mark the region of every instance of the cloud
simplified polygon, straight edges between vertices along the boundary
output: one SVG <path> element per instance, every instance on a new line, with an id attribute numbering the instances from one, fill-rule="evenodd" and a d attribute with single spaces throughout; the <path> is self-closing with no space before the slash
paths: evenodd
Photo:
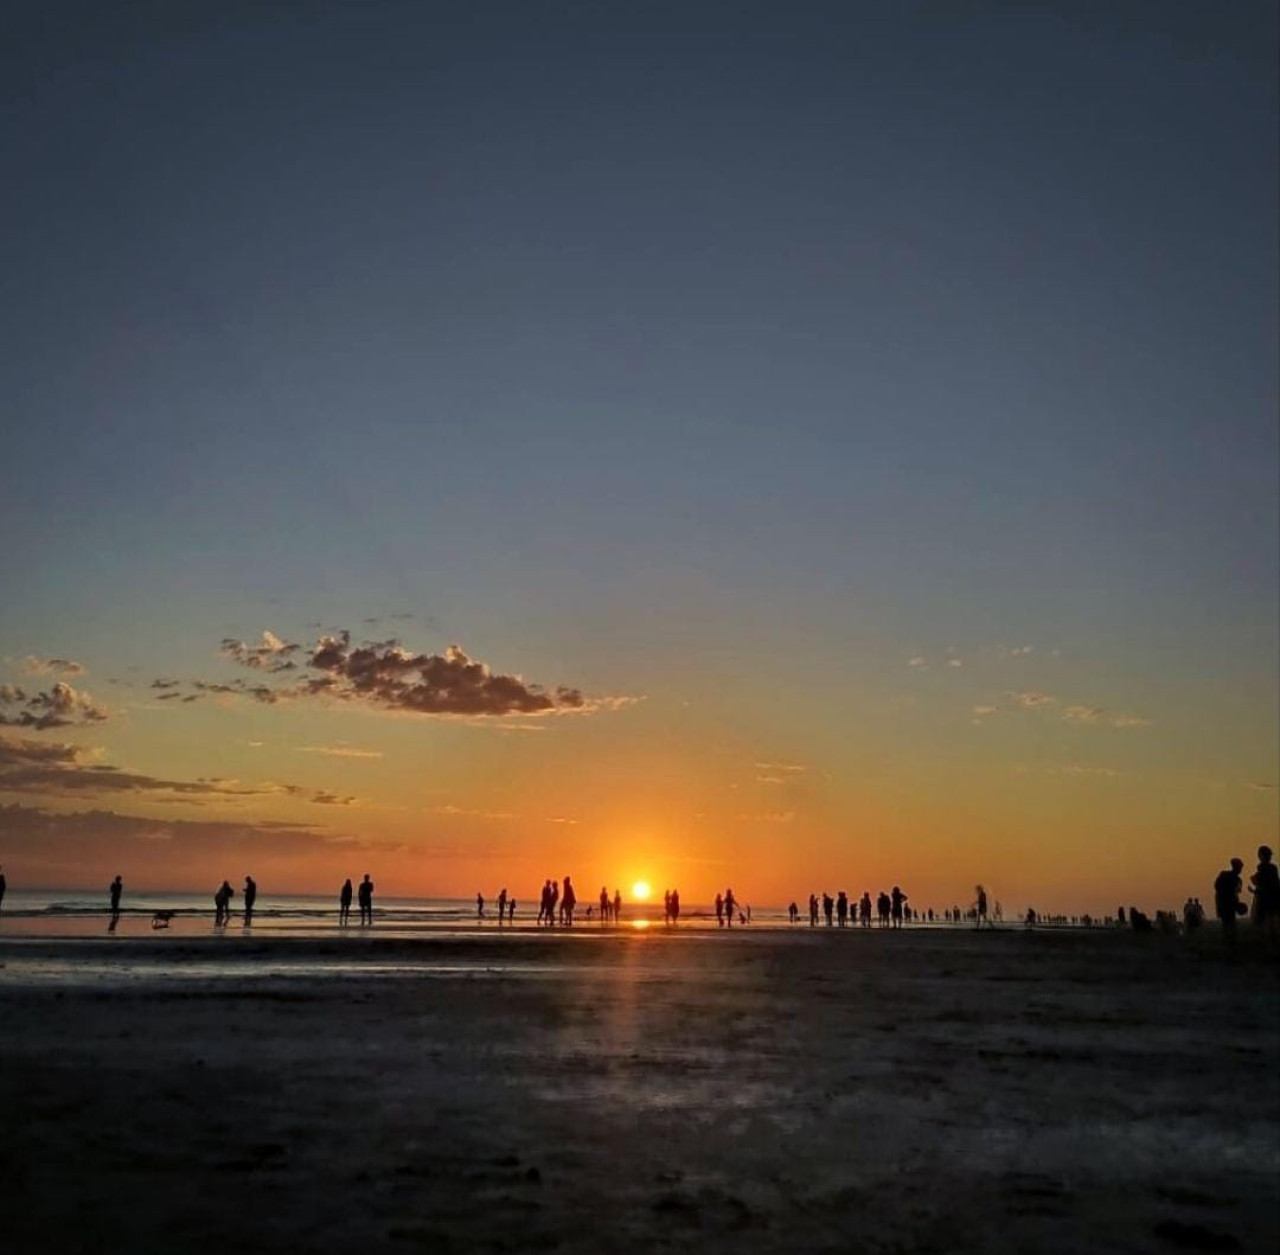
<path id="1" fill-rule="evenodd" d="M 22 707 L 11 713 L 0 710 L 0 726 L 21 727 L 37 731 L 80 724 L 91 724 L 105 720 L 109 713 L 106 707 L 96 702 L 88 692 L 78 691 L 64 681 L 57 681 L 50 689 L 32 694 L 13 684 L 0 684 L 0 706 Z"/>
<path id="2" fill-rule="evenodd" d="M 918 670 L 924 670 L 928 668 L 928 663 L 926 657 L 922 655 L 916 655 L 909 658 L 906 664 L 908 668 Z"/>
<path id="3" fill-rule="evenodd" d="M 368 750 L 350 746 L 343 743 L 332 745 L 322 745 L 298 747 L 298 752 L 343 759 L 381 759 L 383 755 L 382 751 Z"/>
<path id="4" fill-rule="evenodd" d="M 174 679 L 157 678 L 151 682 L 150 688 L 156 690 L 172 690 L 180 687 L 181 681 Z"/>
<path id="5" fill-rule="evenodd" d="M 788 811 L 757 813 L 743 813 L 736 816 L 737 820 L 744 822 L 788 824 L 794 820 L 796 812 L 789 810 Z"/>
<path id="6" fill-rule="evenodd" d="M 976 705 L 972 707 L 971 713 L 979 718 L 986 717 L 996 714 L 1000 708 L 995 705 Z"/>
<path id="7" fill-rule="evenodd" d="M 329 791 L 319 790 L 314 793 L 310 799 L 313 804 L 348 806 L 355 804 L 357 800 L 354 796 L 341 796 Z"/>
<path id="8" fill-rule="evenodd" d="M 194 780 L 172 780 L 97 762 L 100 751 L 67 744 L 0 738 L 0 793 L 26 793 L 48 796 L 104 795 L 119 793 L 155 796 L 157 800 L 199 804 L 215 799 L 279 796 L 303 797 L 309 792 L 300 785 L 269 782 L 246 784 L 231 778 L 201 777 Z M 340 799 L 326 792 L 315 791 L 308 800 L 320 804 L 349 804 L 356 799 Z"/>
<path id="9" fill-rule="evenodd" d="M 1103 726 L 1120 729 L 1126 729 L 1150 726 L 1151 720 L 1127 714 L 1111 712 L 1102 707 L 1083 705 L 1073 705 L 1063 709 L 1062 716 L 1064 721 L 1075 724 Z"/>
<path id="10" fill-rule="evenodd" d="M 1037 691 L 1012 691 L 1007 694 L 1009 699 L 1017 705 L 1025 709 L 1037 709 L 1055 703 L 1056 699 L 1051 695 Z"/>
<path id="11" fill-rule="evenodd" d="M 763 784 L 772 785 L 784 785 L 794 783 L 797 777 L 809 770 L 807 766 L 801 764 L 778 762 L 756 762 L 755 766 L 757 770 L 756 781 Z"/>
<path id="12" fill-rule="evenodd" d="M 413 654 L 394 640 L 353 645 L 349 631 L 322 635 L 306 653 L 306 666 L 318 673 L 287 689 L 241 684 L 197 686 L 208 691 L 237 692 L 265 702 L 310 697 L 323 697 L 360 703 L 382 709 L 430 716 L 499 717 L 583 713 L 617 708 L 634 700 L 627 698 L 586 698 L 578 688 L 563 686 L 550 690 L 514 675 L 495 673 L 484 663 L 471 658 L 457 645 L 449 645 L 443 654 Z M 232 639 L 223 640 L 222 653 L 245 667 L 273 672 L 283 669 L 278 659 L 301 649 L 265 631 L 261 644 L 253 647 Z"/>
<path id="13" fill-rule="evenodd" d="M 958 657 L 952 657 L 947 660 L 946 665 L 949 668 L 957 669 L 962 668 L 964 664 L 962 659 Z"/>
<path id="14" fill-rule="evenodd" d="M 1089 766 L 1078 764 L 1070 764 L 1065 766 L 1048 769 L 1049 774 L 1080 777 L 1094 777 L 1112 779 L 1120 778 L 1129 774 L 1115 769 L 1099 766 Z"/>
<path id="15" fill-rule="evenodd" d="M 43 674 L 54 673 L 73 676 L 83 675 L 87 669 L 81 664 L 72 660 L 60 658 L 41 658 L 33 655 L 29 655 L 22 660 L 22 668 L 29 674 Z"/>
<path id="16" fill-rule="evenodd" d="M 1016 647 L 1001 647 L 1001 653 L 1003 657 L 1013 659 L 1024 658 L 1033 654 L 1035 647 L 1032 645 L 1023 645 Z"/>
<path id="17" fill-rule="evenodd" d="M 482 818 L 488 820 L 510 820 L 520 818 L 515 813 L 480 809 L 464 808 L 451 803 L 435 808 L 435 813 L 449 816 Z"/>

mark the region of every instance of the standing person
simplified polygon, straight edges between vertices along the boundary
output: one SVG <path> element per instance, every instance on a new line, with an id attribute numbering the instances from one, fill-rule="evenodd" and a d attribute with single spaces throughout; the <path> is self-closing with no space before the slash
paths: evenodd
<path id="1" fill-rule="evenodd" d="M 506 888 L 502 887 L 497 899 L 498 917 L 498 922 L 500 926 L 504 923 L 504 919 L 506 911 L 506 907 L 508 896 Z"/>
<path id="2" fill-rule="evenodd" d="M 0 906 L 1 908 L 7 887 L 7 882 L 3 870 L 3 865 L 0 865 Z"/>
<path id="3" fill-rule="evenodd" d="M 724 907 L 727 924 L 731 929 L 733 923 L 733 919 L 737 904 L 731 887 L 726 889 L 724 900 Z"/>
<path id="4" fill-rule="evenodd" d="M 891 914 L 894 928 L 901 928 L 903 924 L 903 909 L 907 896 L 901 890 L 899 886 L 895 885 L 892 891 L 891 900 Z"/>
<path id="5" fill-rule="evenodd" d="M 722 895 L 717 893 L 714 904 L 718 927 L 723 927 L 724 921 L 724 903 Z"/>
<path id="6" fill-rule="evenodd" d="M 215 906 L 215 926 L 225 926 L 229 921 L 229 915 L 230 901 L 235 894 L 228 881 L 224 879 L 214 898 Z"/>
<path id="7" fill-rule="evenodd" d="M 621 916 L 622 899 L 620 889 L 615 888 L 613 903 L 613 918 L 615 923 L 620 922 Z"/>
<path id="8" fill-rule="evenodd" d="M 848 912 L 848 900 L 846 891 L 839 891 L 836 904 L 838 921 L 838 926 L 842 929 L 846 927 Z"/>
<path id="9" fill-rule="evenodd" d="M 553 879 L 548 881 L 548 901 L 547 924 L 554 927 L 557 921 L 557 907 L 560 895 L 559 883 Z"/>
<path id="10" fill-rule="evenodd" d="M 810 927 L 816 927 L 819 919 L 819 909 L 817 896 L 811 893 L 809 897 L 809 919 Z"/>
<path id="11" fill-rule="evenodd" d="M 663 900 L 664 902 L 664 923 L 670 926 L 671 920 L 671 890 L 664 890 Z"/>
<path id="12" fill-rule="evenodd" d="M 110 914 L 109 931 L 114 932 L 117 926 L 120 914 L 120 906 L 123 889 L 122 877 L 117 875 L 109 887 L 110 907 Z"/>
<path id="13" fill-rule="evenodd" d="M 988 903 L 986 891 L 983 885 L 979 884 L 976 887 L 976 900 L 977 928 L 980 929 L 987 920 L 987 915 Z"/>
<path id="14" fill-rule="evenodd" d="M 606 887 L 602 885 L 599 896 L 600 918 L 601 923 L 604 924 L 609 921 L 610 913 L 610 898 Z"/>
<path id="15" fill-rule="evenodd" d="M 347 877 L 340 891 L 340 916 L 339 921 L 341 927 L 349 924 L 350 909 L 353 895 L 352 881 Z"/>
<path id="16" fill-rule="evenodd" d="M 1280 935 L 1280 872 L 1273 860 L 1273 853 L 1270 847 L 1263 845 L 1257 851 L 1259 861 L 1255 874 L 1249 879 L 1253 896 L 1253 919 L 1267 943 L 1274 943 Z"/>
<path id="17" fill-rule="evenodd" d="M 252 877 L 247 875 L 245 879 L 244 896 L 244 927 L 251 926 L 254 907 L 256 901 L 257 887 Z"/>
<path id="18" fill-rule="evenodd" d="M 833 915 L 834 901 L 829 894 L 824 892 L 822 900 L 823 910 L 826 920 L 827 927 L 831 927 L 833 923 Z"/>
<path id="19" fill-rule="evenodd" d="M 859 906 L 860 923 L 863 928 L 871 928 L 872 910 L 872 906 L 871 897 L 869 891 L 864 891 Z"/>
<path id="20" fill-rule="evenodd" d="M 566 925 L 571 927 L 573 923 L 573 915 L 577 900 L 575 891 L 572 885 L 570 876 L 566 875 L 563 880 L 563 891 L 561 901 L 561 919 Z"/>
<path id="21" fill-rule="evenodd" d="M 516 905 L 516 901 L 513 897 L 509 899 L 507 906 L 508 920 L 509 924 L 514 924 L 514 920 Z"/>
<path id="22" fill-rule="evenodd" d="M 673 925 L 678 924 L 680 912 L 680 898 L 678 888 L 671 891 L 671 901 L 670 905 L 671 913 L 671 920 Z"/>
<path id="23" fill-rule="evenodd" d="M 1214 880 L 1215 911 L 1222 928 L 1224 940 L 1228 948 L 1234 948 L 1236 939 L 1236 927 L 1238 915 L 1244 912 L 1243 904 L 1239 901 L 1242 890 L 1241 874 L 1244 862 L 1238 858 L 1233 858 L 1228 869 L 1221 871 Z"/>
<path id="24" fill-rule="evenodd" d="M 366 873 L 358 889 L 358 900 L 361 926 L 372 926 L 372 907 L 374 885 L 368 873 Z"/>
<path id="25" fill-rule="evenodd" d="M 484 911 L 485 901 L 483 895 L 478 892 L 476 896 L 477 916 L 477 921 L 484 920 Z"/>

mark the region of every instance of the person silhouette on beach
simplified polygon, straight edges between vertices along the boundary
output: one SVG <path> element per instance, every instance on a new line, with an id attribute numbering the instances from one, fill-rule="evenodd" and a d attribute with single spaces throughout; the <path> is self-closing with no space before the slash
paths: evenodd
<path id="1" fill-rule="evenodd" d="M 366 872 L 358 890 L 358 901 L 361 926 L 371 926 L 373 919 L 373 900 L 374 884 Z"/>
<path id="2" fill-rule="evenodd" d="M 817 926 L 819 921 L 819 908 L 817 896 L 811 893 L 809 897 L 809 923 L 811 928 Z"/>
<path id="3" fill-rule="evenodd" d="M 1280 872 L 1273 860 L 1273 852 L 1269 846 L 1263 845 L 1258 848 L 1258 864 L 1254 875 L 1250 877 L 1251 892 L 1253 896 L 1253 920 L 1268 946 L 1274 946 L 1280 937 Z"/>
<path id="4" fill-rule="evenodd" d="M 664 924 L 670 925 L 671 921 L 671 893 L 669 889 L 664 891 L 663 899 L 664 903 Z"/>
<path id="5" fill-rule="evenodd" d="M 620 921 L 621 917 L 622 900 L 620 890 L 615 888 L 613 903 L 613 918 L 615 923 Z"/>
<path id="6" fill-rule="evenodd" d="M 734 916 L 737 907 L 737 903 L 731 887 L 725 890 L 724 907 L 726 923 L 729 928 L 732 928 Z"/>
<path id="7" fill-rule="evenodd" d="M 796 902 L 793 900 L 790 904 L 788 910 L 789 922 L 793 927 L 797 924 L 799 916 L 799 910 Z"/>
<path id="8" fill-rule="evenodd" d="M 723 927 L 724 919 L 724 903 L 722 895 L 717 893 L 714 902 L 715 911 L 718 927 Z"/>
<path id="9" fill-rule="evenodd" d="M 497 900 L 497 912 L 498 922 L 500 926 L 504 923 L 508 893 L 504 886 L 500 891 Z"/>
<path id="10" fill-rule="evenodd" d="M 353 892 L 352 882 L 348 877 L 341 887 L 339 900 L 340 906 L 340 916 L 339 920 L 340 926 L 348 925 Z"/>
<path id="11" fill-rule="evenodd" d="M 513 896 L 507 903 L 508 923 L 513 924 L 515 915 L 516 905 L 516 901 Z"/>
<path id="12" fill-rule="evenodd" d="M 577 900 L 575 892 L 570 877 L 566 875 L 563 880 L 563 891 L 561 901 L 561 920 L 566 926 L 573 927 L 573 915 Z"/>
<path id="13" fill-rule="evenodd" d="M 122 877 L 117 874 L 109 888 L 110 912 L 109 932 L 115 932 L 119 920 L 121 899 L 123 890 Z"/>
<path id="14" fill-rule="evenodd" d="M 249 927 L 252 923 L 252 919 L 257 893 L 256 883 L 251 876 L 246 875 L 243 894 L 244 902 L 244 926 Z"/>
<path id="15" fill-rule="evenodd" d="M 553 880 L 549 881 L 548 908 L 547 921 L 549 925 L 554 927 L 557 919 L 557 906 L 559 902 L 560 894 L 558 881 Z"/>
<path id="16" fill-rule="evenodd" d="M 608 923 L 610 914 L 610 898 L 606 887 L 602 886 L 599 896 L 600 918 L 601 925 Z"/>
<path id="17" fill-rule="evenodd" d="M 670 909 L 671 911 L 671 921 L 674 926 L 678 924 L 681 907 L 680 902 L 680 897 L 678 889 L 673 889 L 671 895 Z"/>
<path id="18" fill-rule="evenodd" d="M 860 923 L 862 927 L 870 928 L 872 919 L 872 903 L 869 891 L 865 891 L 861 898 L 859 905 L 859 911 Z"/>
<path id="19" fill-rule="evenodd" d="M 987 920 L 988 902 L 986 891 L 983 885 L 979 884 L 975 887 L 976 895 L 976 905 L 977 927 L 980 929 Z"/>
<path id="20" fill-rule="evenodd" d="M 901 891 L 900 886 L 894 885 L 891 896 L 891 914 L 894 928 L 900 929 L 903 925 L 904 917 L 904 905 L 907 899 L 907 895 Z"/>
<path id="21" fill-rule="evenodd" d="M 839 891 L 837 897 L 836 908 L 839 928 L 845 928 L 847 923 L 848 911 L 848 900 L 846 891 Z"/>
<path id="22" fill-rule="evenodd" d="M 1244 864 L 1240 858 L 1232 858 L 1229 868 L 1220 872 L 1214 880 L 1215 912 L 1220 922 L 1225 944 L 1230 949 L 1234 948 L 1236 941 L 1236 928 L 1238 916 L 1244 913 L 1245 908 L 1239 899 L 1243 888 L 1241 874 Z"/>
<path id="23" fill-rule="evenodd" d="M 833 924 L 834 901 L 829 894 L 824 893 L 822 900 L 823 911 L 826 921 L 826 925 L 830 928 Z"/>
<path id="24" fill-rule="evenodd" d="M 482 894 L 478 892 L 476 896 L 477 916 L 478 921 L 484 919 L 484 914 L 485 900 Z"/>
<path id="25" fill-rule="evenodd" d="M 2 908 L 3 901 L 7 887 L 7 882 L 3 870 L 3 865 L 0 865 L 0 908 Z"/>
<path id="26" fill-rule="evenodd" d="M 890 911 L 891 904 L 889 895 L 882 891 L 878 894 L 877 901 L 877 911 L 879 927 L 884 928 L 889 927 Z"/>
<path id="27" fill-rule="evenodd" d="M 536 922 L 537 926 L 541 926 L 546 916 L 548 908 L 550 893 L 550 882 L 545 880 L 541 890 L 540 899 L 540 904 Z"/>
<path id="28" fill-rule="evenodd" d="M 225 926 L 229 921 L 230 901 L 234 895 L 234 891 L 227 880 L 224 880 L 214 896 L 215 910 L 215 926 Z"/>

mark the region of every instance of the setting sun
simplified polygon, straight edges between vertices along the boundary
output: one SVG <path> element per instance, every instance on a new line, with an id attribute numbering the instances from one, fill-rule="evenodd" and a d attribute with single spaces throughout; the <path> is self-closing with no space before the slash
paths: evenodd
<path id="1" fill-rule="evenodd" d="M 646 901 L 650 895 L 650 887 L 647 881 L 636 881 L 632 887 L 632 897 L 637 901 Z"/>

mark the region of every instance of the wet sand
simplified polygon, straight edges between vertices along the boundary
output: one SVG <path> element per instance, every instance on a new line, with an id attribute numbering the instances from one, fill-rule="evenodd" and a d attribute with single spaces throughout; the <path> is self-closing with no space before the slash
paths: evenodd
<path id="1" fill-rule="evenodd" d="M 1106 933 L 692 933 L 671 937 L 660 930 L 602 935 L 223 942 L 219 939 L 0 942 L 0 1228 L 5 1252 L 74 1251 L 682 1251 L 706 1245 L 738 1251 L 1268 1251 L 1280 1238 L 1280 983 L 1274 966 L 1229 962 L 1177 939 Z"/>

